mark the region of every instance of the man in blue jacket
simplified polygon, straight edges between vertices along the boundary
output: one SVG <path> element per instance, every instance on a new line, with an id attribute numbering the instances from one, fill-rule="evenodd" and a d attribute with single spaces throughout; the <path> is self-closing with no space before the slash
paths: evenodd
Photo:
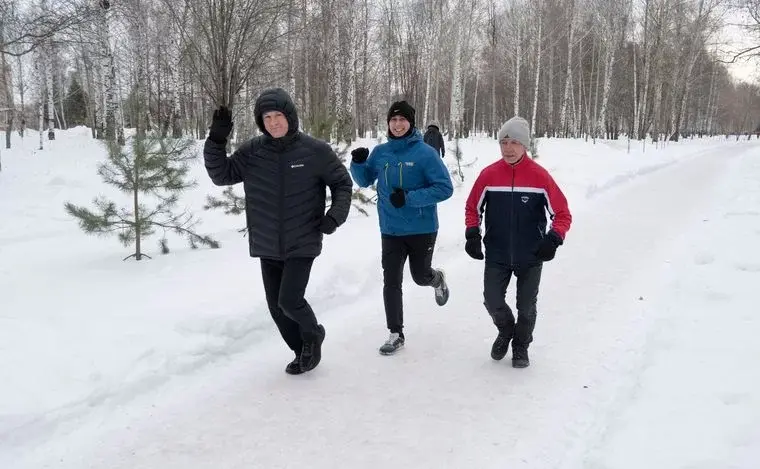
<path id="1" fill-rule="evenodd" d="M 368 148 L 358 148 L 352 151 L 351 173 L 356 183 L 363 188 L 377 182 L 377 204 L 382 244 L 382 264 L 384 280 L 383 294 L 389 338 L 380 348 L 380 353 L 386 355 L 393 354 L 404 345 L 402 287 L 403 270 L 408 256 L 413 280 L 417 285 L 434 287 L 436 304 L 443 306 L 448 300 L 449 292 L 443 271 L 430 268 L 438 229 L 437 204 L 449 198 L 453 192 L 453 186 L 447 169 L 434 149 L 423 142 L 422 136 L 415 127 L 415 109 L 405 101 L 394 102 L 388 113 L 388 142 L 375 147 L 370 155 Z"/>

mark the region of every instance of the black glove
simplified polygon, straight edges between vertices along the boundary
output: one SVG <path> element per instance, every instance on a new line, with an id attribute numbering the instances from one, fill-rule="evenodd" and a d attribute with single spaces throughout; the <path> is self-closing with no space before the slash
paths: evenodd
<path id="1" fill-rule="evenodd" d="M 405 204 L 405 190 L 398 188 L 390 195 L 390 201 L 393 206 L 397 208 L 402 208 Z"/>
<path id="2" fill-rule="evenodd" d="M 231 132 L 233 125 L 231 113 L 227 107 L 222 106 L 214 112 L 209 132 L 208 139 L 216 143 L 222 144 L 226 144 L 227 138 Z"/>
<path id="3" fill-rule="evenodd" d="M 479 232 L 479 227 L 471 227 L 466 229 L 465 235 L 466 239 L 465 250 L 470 257 L 477 260 L 484 260 L 484 255 L 482 249 L 481 240 L 482 238 Z"/>
<path id="4" fill-rule="evenodd" d="M 555 256 L 558 246 L 562 245 L 563 241 L 560 235 L 553 230 L 550 230 L 548 234 L 541 240 L 535 253 L 538 259 L 542 261 L 551 261 Z"/>
<path id="5" fill-rule="evenodd" d="M 319 231 L 324 234 L 331 234 L 335 232 L 338 226 L 337 222 L 333 218 L 332 216 L 328 215 L 324 215 L 321 220 L 319 227 Z"/>
<path id="6" fill-rule="evenodd" d="M 353 162 L 359 164 L 364 163 L 367 159 L 369 155 L 369 149 L 362 147 L 354 149 L 351 153 Z"/>

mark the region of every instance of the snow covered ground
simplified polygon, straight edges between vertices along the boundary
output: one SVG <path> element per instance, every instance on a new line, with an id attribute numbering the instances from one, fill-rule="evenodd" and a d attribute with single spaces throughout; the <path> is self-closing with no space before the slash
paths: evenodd
<path id="1" fill-rule="evenodd" d="M 257 261 L 247 257 L 247 241 L 239 232 L 243 219 L 201 210 L 206 195 L 222 192 L 208 181 L 200 157 L 192 171 L 199 185 L 182 200 L 205 220 L 200 230 L 220 239 L 222 249 L 192 251 L 178 240 L 171 240 L 172 254 L 160 256 L 155 238 L 146 243 L 153 260 L 121 262 L 129 252 L 114 239 L 86 237 L 62 209 L 65 200 L 87 205 L 97 193 L 110 193 L 94 172 L 105 153 L 81 128 L 59 133 L 49 149 L 37 152 L 34 135 L 4 151 L 0 188 L 0 468 L 223 468 L 348 467 L 627 469 L 632 468 L 755 468 L 760 460 L 759 326 L 756 291 L 760 281 L 760 143 L 717 138 L 627 149 L 627 142 L 540 141 L 541 159 L 567 194 L 575 221 L 555 260 L 545 266 L 530 368 L 520 371 L 488 357 L 495 331 L 482 305 L 482 264 L 463 253 L 464 201 L 478 170 L 498 158 L 498 145 L 477 137 L 463 142 L 465 180 L 439 209 L 441 229 L 434 263 L 446 269 L 453 295 L 445 308 L 435 306 L 432 290 L 414 286 L 407 274 L 405 294 L 407 347 L 395 357 L 381 357 L 376 350 L 386 337 L 381 295 L 380 243 L 374 207 L 369 218 L 353 211 L 348 223 L 326 239 L 324 254 L 316 262 L 307 295 L 327 331 L 322 364 L 312 373 L 293 378 L 282 371 L 292 355 L 279 338 L 266 309 Z"/>

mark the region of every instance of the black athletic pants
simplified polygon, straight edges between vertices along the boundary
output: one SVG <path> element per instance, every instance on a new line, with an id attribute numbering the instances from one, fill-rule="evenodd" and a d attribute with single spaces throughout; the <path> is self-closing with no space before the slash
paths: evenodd
<path id="1" fill-rule="evenodd" d="M 440 274 L 431 268 L 432 260 L 437 233 L 399 236 L 382 235 L 382 263 L 384 282 L 383 295 L 387 325 L 389 331 L 401 333 L 403 328 L 403 302 L 402 287 L 404 267 L 408 256 L 410 269 L 413 281 L 419 286 L 437 286 L 440 282 Z"/>
<path id="2" fill-rule="evenodd" d="M 284 260 L 260 259 L 262 276 L 268 307 L 272 317 L 286 343 L 296 354 L 300 354 L 304 340 L 314 341 L 318 334 L 318 322 L 311 307 L 304 297 L 314 258 L 295 258 Z"/>
<path id="3" fill-rule="evenodd" d="M 484 274 L 484 303 L 496 326 L 502 334 L 512 337 L 513 348 L 515 346 L 527 348 L 533 339 L 532 335 L 535 325 L 537 314 L 537 300 L 542 268 L 542 264 L 529 267 L 514 269 L 499 265 L 486 263 Z M 516 297 L 517 321 L 506 301 L 506 292 L 513 273 L 517 280 Z"/>

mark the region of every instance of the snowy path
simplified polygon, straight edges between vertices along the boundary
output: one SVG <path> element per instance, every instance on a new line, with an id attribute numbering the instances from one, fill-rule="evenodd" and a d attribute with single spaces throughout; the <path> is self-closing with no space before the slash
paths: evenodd
<path id="1" fill-rule="evenodd" d="M 436 259 L 443 259 L 453 294 L 446 308 L 435 307 L 431 290 L 406 287 L 407 348 L 395 357 L 380 357 L 376 350 L 385 337 L 380 285 L 369 287 L 365 297 L 324 315 L 327 334 L 322 365 L 314 373 L 292 378 L 281 371 L 290 357 L 278 340 L 268 340 L 199 374 L 175 377 L 155 391 L 125 402 L 113 401 L 91 418 L 61 424 L 47 443 L 24 451 L 23 460 L 12 468 L 264 468 L 309 467 L 524 468 L 718 467 L 689 465 L 692 446 L 708 451 L 710 440 L 732 458 L 733 467 L 749 468 L 749 460 L 758 461 L 759 397 L 751 392 L 760 380 L 750 357 L 759 357 L 760 319 L 732 303 L 745 301 L 760 278 L 760 259 L 756 245 L 759 233 L 760 155 L 756 147 L 745 147 L 730 157 L 719 151 L 698 155 L 601 194 L 575 213 L 573 228 L 556 261 L 545 267 L 530 369 L 512 370 L 508 360 L 496 364 L 488 357 L 494 330 L 481 304 L 481 264 L 462 255 L 460 238 L 445 233 Z M 700 409 L 715 426 L 698 441 L 683 441 L 654 460 L 653 451 L 665 449 L 663 433 L 688 431 L 700 423 Z M 699 390 L 704 366 L 720 380 L 703 397 L 722 391 L 722 401 L 702 408 Z M 741 414 L 721 428 L 722 403 Z M 737 257 L 723 260 L 717 253 L 727 244 Z M 696 235 L 695 228 L 707 218 L 713 223 Z M 730 431 L 732 442 L 714 440 Z M 466 194 L 458 193 L 456 203 L 461 204 Z M 731 428 L 738 418 L 745 427 Z M 707 322 L 720 317 L 719 327 Z M 720 361 L 737 356 L 736 363 Z M 677 296 L 664 296 L 672 288 Z M 756 413 L 741 412 L 747 406 Z M 695 271 L 693 276 L 675 275 Z"/>

